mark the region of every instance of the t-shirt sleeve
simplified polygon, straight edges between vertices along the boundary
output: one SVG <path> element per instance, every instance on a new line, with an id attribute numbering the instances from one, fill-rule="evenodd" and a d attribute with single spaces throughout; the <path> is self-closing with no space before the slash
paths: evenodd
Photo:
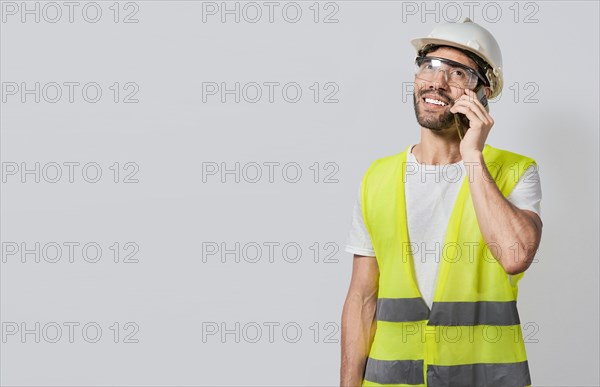
<path id="1" fill-rule="evenodd" d="M 529 210 L 535 212 L 541 219 L 541 205 L 542 193 L 539 173 L 536 165 L 530 165 L 522 176 L 513 190 L 507 198 L 512 204 L 521 209 Z"/>
<path id="2" fill-rule="evenodd" d="M 375 253 L 370 236 L 366 228 L 362 214 L 361 199 L 361 184 L 359 187 L 357 199 L 356 199 L 353 210 L 351 227 L 348 233 L 345 251 L 352 254 L 375 257 Z"/>

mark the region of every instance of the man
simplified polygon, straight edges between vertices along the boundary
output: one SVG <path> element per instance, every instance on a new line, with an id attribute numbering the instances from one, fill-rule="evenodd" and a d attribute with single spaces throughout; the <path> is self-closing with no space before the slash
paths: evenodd
<path id="1" fill-rule="evenodd" d="M 354 254 L 352 277 L 342 316 L 342 347 L 341 386 L 413 385 L 421 386 L 529 386 L 531 381 L 516 304 L 518 282 L 533 260 L 541 238 L 542 223 L 540 217 L 541 189 L 535 161 L 525 156 L 493 147 L 485 143 L 494 122 L 487 109 L 487 100 L 473 90 L 482 90 L 487 98 L 497 97 L 503 88 L 502 60 L 498 43 L 488 31 L 467 18 L 460 23 L 440 25 L 428 37 L 411 40 L 418 52 L 414 85 L 414 108 L 421 132 L 420 142 L 398 154 L 377 160 L 371 165 L 362 180 L 346 251 Z"/>

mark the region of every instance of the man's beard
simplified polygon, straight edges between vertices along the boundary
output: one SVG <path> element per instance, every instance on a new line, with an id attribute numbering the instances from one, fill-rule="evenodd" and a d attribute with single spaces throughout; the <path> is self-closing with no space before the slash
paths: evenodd
<path id="1" fill-rule="evenodd" d="M 417 90 L 413 94 L 414 111 L 415 111 L 416 118 L 420 126 L 430 129 L 430 130 L 440 132 L 454 124 L 454 114 L 447 110 L 439 116 L 435 117 L 432 113 L 427 113 L 423 112 L 419 115 L 416 96 Z M 427 92 L 421 93 L 420 99 L 421 97 L 422 99 L 424 94 L 431 95 L 432 97 L 439 96 L 443 97 L 447 101 L 452 101 L 452 99 L 446 94 L 442 92 L 435 93 Z M 452 104 L 451 102 L 448 103 Z"/>

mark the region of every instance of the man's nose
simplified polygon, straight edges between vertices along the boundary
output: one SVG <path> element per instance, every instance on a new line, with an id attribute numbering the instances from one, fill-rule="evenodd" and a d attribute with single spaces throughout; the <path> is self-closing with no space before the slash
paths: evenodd
<path id="1" fill-rule="evenodd" d="M 438 69 L 435 74 L 432 80 L 433 85 L 429 86 L 431 87 L 429 88 L 436 89 L 440 88 L 446 90 L 448 85 L 447 80 L 447 75 L 446 70 L 442 69 Z"/>

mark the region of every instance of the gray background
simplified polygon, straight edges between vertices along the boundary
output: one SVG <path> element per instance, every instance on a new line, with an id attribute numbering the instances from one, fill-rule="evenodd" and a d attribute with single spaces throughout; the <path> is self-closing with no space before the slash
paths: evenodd
<path id="1" fill-rule="evenodd" d="M 1 384 L 11 385 L 336 385 L 339 381 L 339 320 L 351 273 L 351 256 L 343 251 L 357 189 L 364 171 L 374 159 L 402 151 L 420 138 L 409 93 L 403 87 L 412 81 L 414 51 L 408 39 L 428 34 L 436 23 L 470 15 L 466 3 L 426 3 L 433 13 L 424 13 L 424 3 L 345 1 L 317 4 L 320 14 L 315 24 L 314 2 L 297 2 L 303 14 L 295 24 L 281 17 L 285 5 L 293 18 L 295 6 L 279 1 L 271 22 L 261 1 L 262 17 L 257 23 L 208 15 L 203 22 L 203 3 L 188 1 L 140 1 L 120 5 L 119 21 L 114 23 L 113 2 L 96 2 L 104 13 L 96 24 L 83 19 L 79 3 L 71 24 L 66 14 L 57 23 L 5 14 L 1 27 L 1 79 L 3 84 L 98 83 L 104 92 L 97 104 L 84 101 L 79 90 L 71 104 L 65 95 L 56 103 L 8 94 L 1 106 L 1 157 L 3 165 L 49 166 L 66 162 L 99 163 L 104 174 L 98 183 L 85 182 L 78 168 L 71 184 L 65 175 L 57 183 L 4 173 L 1 194 L 1 238 L 3 243 L 1 271 Z M 520 283 L 519 303 L 534 386 L 598 386 L 598 125 L 598 1 L 508 3 L 473 2 L 471 17 L 494 33 L 503 50 L 506 88 L 500 100 L 490 106 L 495 122 L 487 143 L 533 157 L 540 166 L 544 231 L 537 259 Z M 202 82 L 233 83 L 296 82 L 304 93 L 297 103 L 286 102 L 278 88 L 271 104 L 265 94 L 258 103 L 202 96 Z M 29 246 L 80 242 L 71 263 L 65 247 L 58 263 L 31 255 L 9 254 L 6 249 L 24 242 Z M 202 165 L 210 162 L 248 168 L 238 184 L 232 175 L 202 177 Z M 135 263 L 114 263 L 110 245 L 132 242 L 139 246 Z M 205 242 L 240 244 L 248 249 L 224 256 L 203 254 Z M 81 245 L 95 241 L 102 249 L 102 258 L 94 264 L 82 258 Z M 122 183 L 125 162 L 136 163 L 138 183 Z M 126 82 L 138 84 L 137 103 L 123 103 Z M 326 82 L 337 84 L 336 103 L 323 103 Z M 294 168 L 281 172 L 285 163 L 297 163 L 303 176 L 293 184 Z M 256 184 L 246 181 L 254 176 L 253 162 L 262 165 L 263 176 Z M 270 183 L 264 162 L 280 162 Z M 117 104 L 109 87 L 117 81 L 122 88 Z M 250 262 L 255 244 L 263 246 L 258 262 Z M 117 161 L 121 172 L 117 184 L 109 167 Z M 321 90 L 317 103 L 309 87 L 317 81 Z M 94 344 L 95 330 L 81 331 L 85 324 L 103 330 Z M 266 242 L 278 243 L 270 262 Z M 123 23 L 124 16 L 135 11 L 136 23 Z M 324 23 L 324 16 L 333 13 L 337 23 Z M 71 341 L 66 323 L 77 324 Z M 294 264 L 294 246 L 303 251 Z M 219 333 L 208 336 L 207 329 L 217 326 Z M 33 332 L 22 336 L 22 327 Z"/>

